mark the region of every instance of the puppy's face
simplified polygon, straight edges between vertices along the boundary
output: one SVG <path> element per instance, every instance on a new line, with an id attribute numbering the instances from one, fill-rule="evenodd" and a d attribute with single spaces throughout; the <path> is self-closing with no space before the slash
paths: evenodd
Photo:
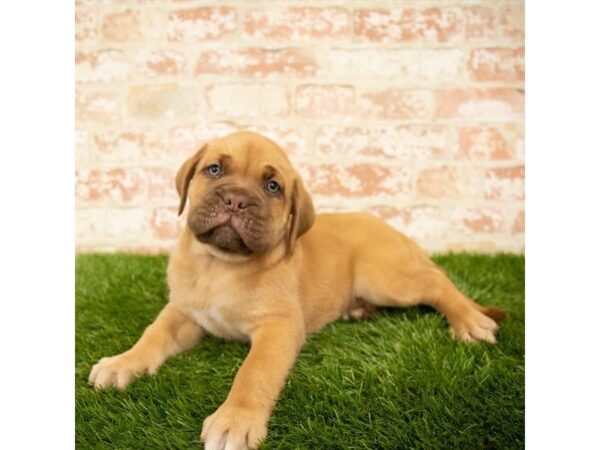
<path id="1" fill-rule="evenodd" d="M 190 205 L 187 218 L 187 225 L 197 240 L 212 247 L 219 254 L 236 254 L 249 256 L 265 252 L 283 242 L 291 253 L 296 238 L 308 230 L 314 221 L 314 211 L 311 199 L 304 189 L 300 178 L 279 146 L 267 138 L 248 132 L 239 132 L 210 142 L 184 163 L 177 173 L 176 184 L 181 198 L 180 215 L 188 198 Z"/>

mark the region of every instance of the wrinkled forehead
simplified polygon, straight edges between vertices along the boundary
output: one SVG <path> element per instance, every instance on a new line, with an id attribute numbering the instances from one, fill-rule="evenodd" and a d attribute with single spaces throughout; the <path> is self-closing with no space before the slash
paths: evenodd
<path id="1" fill-rule="evenodd" d="M 281 148 L 272 141 L 257 135 L 242 135 L 233 135 L 218 139 L 212 141 L 207 145 L 203 162 L 207 164 L 226 162 L 228 169 L 233 172 L 240 174 L 263 172 L 266 168 L 270 168 L 274 170 L 284 177 L 292 170 L 291 164 L 287 157 Z"/>

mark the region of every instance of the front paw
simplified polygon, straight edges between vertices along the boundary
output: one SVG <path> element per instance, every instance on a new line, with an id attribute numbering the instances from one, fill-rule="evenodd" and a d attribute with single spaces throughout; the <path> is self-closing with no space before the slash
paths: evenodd
<path id="1" fill-rule="evenodd" d="M 205 450 L 238 450 L 255 449 L 265 438 L 267 434 L 267 430 L 268 414 L 251 408 L 229 405 L 225 403 L 220 407 L 210 416 L 204 420 L 201 436 Z"/>
<path id="2" fill-rule="evenodd" d="M 133 377 L 142 373 L 147 372 L 152 374 L 156 372 L 157 366 L 149 363 L 129 351 L 115 356 L 102 358 L 93 366 L 89 376 L 89 381 L 95 388 L 102 389 L 106 388 L 112 385 L 119 389 L 124 389 L 131 381 Z"/>

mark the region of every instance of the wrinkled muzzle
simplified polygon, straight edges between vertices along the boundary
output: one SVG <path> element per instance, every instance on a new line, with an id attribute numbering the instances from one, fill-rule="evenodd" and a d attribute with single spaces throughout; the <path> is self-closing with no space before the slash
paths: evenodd
<path id="1" fill-rule="evenodd" d="M 214 246 L 223 251 L 234 253 L 248 254 L 266 251 L 270 244 L 271 230 L 268 213 L 263 201 L 256 195 L 242 188 L 222 186 L 214 189 L 190 209 L 187 220 L 188 226 L 200 242 Z"/>

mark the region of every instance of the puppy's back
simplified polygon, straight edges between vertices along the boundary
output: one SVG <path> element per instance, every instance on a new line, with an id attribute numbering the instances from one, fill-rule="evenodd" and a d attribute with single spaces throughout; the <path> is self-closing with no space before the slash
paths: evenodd
<path id="1" fill-rule="evenodd" d="M 380 248 L 384 251 L 396 253 L 406 251 L 414 252 L 414 247 L 419 248 L 416 244 L 402 233 L 389 225 L 382 220 L 367 212 L 354 212 L 352 213 L 327 213 L 317 215 L 314 225 L 305 235 L 307 240 L 317 239 L 321 242 L 325 240 L 330 241 L 334 245 L 343 247 L 348 251 L 364 256 L 374 249 Z"/>
<path id="2" fill-rule="evenodd" d="M 318 215 L 312 228 L 298 239 L 301 262 L 301 281 L 302 291 L 300 296 L 305 316 L 307 330 L 312 331 L 337 318 L 346 312 L 357 295 L 357 284 L 360 274 L 378 272 L 392 268 L 400 270 L 424 264 L 431 264 L 426 254 L 410 239 L 381 220 L 368 213 L 333 213 Z"/>

